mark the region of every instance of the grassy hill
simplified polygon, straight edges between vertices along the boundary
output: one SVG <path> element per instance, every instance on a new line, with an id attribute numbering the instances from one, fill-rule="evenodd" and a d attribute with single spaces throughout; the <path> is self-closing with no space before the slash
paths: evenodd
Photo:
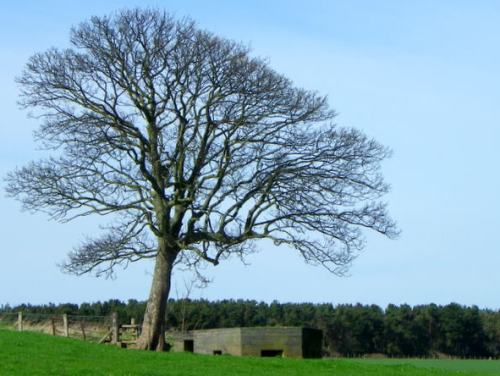
<path id="1" fill-rule="evenodd" d="M 448 375 L 477 376 L 485 376 L 500 375 L 500 361 L 456 361 L 348 360 L 305 360 L 262 358 L 245 358 L 226 356 L 216 357 L 182 353 L 155 353 L 121 349 L 111 346 L 94 344 L 68 338 L 54 337 L 37 333 L 8 331 L 0 329 L 0 375 L 201 375 L 205 376 L 220 375 L 309 375 L 362 376 L 367 375 L 400 376 Z"/>

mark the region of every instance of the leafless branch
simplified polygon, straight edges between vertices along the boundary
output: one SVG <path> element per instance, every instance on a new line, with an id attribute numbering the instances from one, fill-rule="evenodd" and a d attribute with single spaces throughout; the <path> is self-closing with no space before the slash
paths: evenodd
<path id="1" fill-rule="evenodd" d="M 63 50 L 54 49 L 33 55 L 18 81 L 22 89 L 21 106 L 34 111 L 42 123 L 36 137 L 54 156 L 14 171 L 7 177 L 9 194 L 19 199 L 28 210 L 48 212 L 53 218 L 63 221 L 90 214 L 125 216 L 128 222 L 114 225 L 106 235 L 86 241 L 71 253 L 64 269 L 79 274 L 97 270 L 97 274 L 110 273 L 116 265 L 155 256 L 163 243 L 187 265 L 196 266 L 203 260 L 215 264 L 231 255 L 244 256 L 258 239 L 271 239 L 277 244 L 286 244 L 298 250 L 306 261 L 323 265 L 335 273 L 342 274 L 364 244 L 363 230 L 370 229 L 390 237 L 398 234 L 381 198 L 389 190 L 380 173 L 380 164 L 390 153 L 386 148 L 356 130 L 340 128 L 333 124 L 335 113 L 328 106 L 327 99 L 313 92 L 295 87 L 290 80 L 271 69 L 265 61 L 251 56 L 246 47 L 199 29 L 191 20 L 178 21 L 157 10 L 130 10 L 108 17 L 94 17 L 71 30 L 71 48 Z"/>

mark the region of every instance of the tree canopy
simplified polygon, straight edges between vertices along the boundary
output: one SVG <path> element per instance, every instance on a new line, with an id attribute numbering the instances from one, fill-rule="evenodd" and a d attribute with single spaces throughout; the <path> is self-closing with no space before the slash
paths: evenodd
<path id="1" fill-rule="evenodd" d="M 356 129 L 340 128 L 333 123 L 335 112 L 330 109 L 326 98 L 314 92 L 295 87 L 289 79 L 274 71 L 265 60 L 251 56 L 247 47 L 198 28 L 191 20 L 176 20 L 162 11 L 134 9 L 122 11 L 108 17 L 94 17 L 71 30 L 71 48 L 49 50 L 32 56 L 18 81 L 21 86 L 21 106 L 34 111 L 41 123 L 36 137 L 53 155 L 12 172 L 8 177 L 8 193 L 21 201 L 26 209 L 48 212 L 51 217 L 64 221 L 91 214 L 111 215 L 112 220 L 105 234 L 88 239 L 70 253 L 65 269 L 74 273 L 110 273 L 116 265 L 146 258 L 155 258 L 156 263 L 150 299 L 156 308 L 145 313 L 158 318 L 151 327 L 158 328 L 170 286 L 170 276 L 173 264 L 179 262 L 195 268 L 201 261 L 215 264 L 231 255 L 244 256 L 258 239 L 271 239 L 276 244 L 294 247 L 307 262 L 321 264 L 334 273 L 342 274 L 364 243 L 363 230 L 370 229 L 388 236 L 396 235 L 397 230 L 380 199 L 389 190 L 380 173 L 380 162 L 389 155 L 389 150 Z"/>

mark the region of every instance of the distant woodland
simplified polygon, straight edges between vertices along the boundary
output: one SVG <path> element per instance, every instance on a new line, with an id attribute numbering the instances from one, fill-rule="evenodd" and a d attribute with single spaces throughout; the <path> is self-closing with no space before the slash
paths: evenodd
<path id="1" fill-rule="evenodd" d="M 323 329 L 325 355 L 336 356 L 362 356 L 370 354 L 383 354 L 390 357 L 425 357 L 448 356 L 467 358 L 500 358 L 500 310 L 495 311 L 459 305 L 454 303 L 442 306 L 433 304 L 416 306 L 402 305 L 390 305 L 384 309 L 376 305 L 343 305 L 300 303 L 267 303 L 250 300 L 228 300 L 216 301 L 181 299 L 169 301 L 167 317 L 167 323 L 170 330 L 185 330 L 227 327 L 270 326 L 303 326 Z M 104 302 L 76 304 L 21 305 L 13 307 L 0 305 L 0 314 L 20 311 L 36 314 L 62 314 L 92 316 L 105 316 L 117 311 L 121 322 L 128 322 L 133 317 L 138 323 L 142 319 L 146 303 L 135 300 L 123 302 L 116 299 Z"/>

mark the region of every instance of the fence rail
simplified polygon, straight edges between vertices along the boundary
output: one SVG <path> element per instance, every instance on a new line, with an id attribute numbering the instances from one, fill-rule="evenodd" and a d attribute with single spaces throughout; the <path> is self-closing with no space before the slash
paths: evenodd
<path id="1" fill-rule="evenodd" d="M 129 324 L 120 324 L 117 313 L 113 312 L 110 316 L 89 316 L 62 314 L 51 314 L 24 312 L 10 312 L 8 313 L 0 313 L 0 325 L 21 331 L 32 331 L 41 332 L 55 336 L 60 336 L 76 338 L 86 341 L 115 344 L 124 347 L 135 344 L 140 333 L 141 326 L 135 323 L 133 318 Z"/>

